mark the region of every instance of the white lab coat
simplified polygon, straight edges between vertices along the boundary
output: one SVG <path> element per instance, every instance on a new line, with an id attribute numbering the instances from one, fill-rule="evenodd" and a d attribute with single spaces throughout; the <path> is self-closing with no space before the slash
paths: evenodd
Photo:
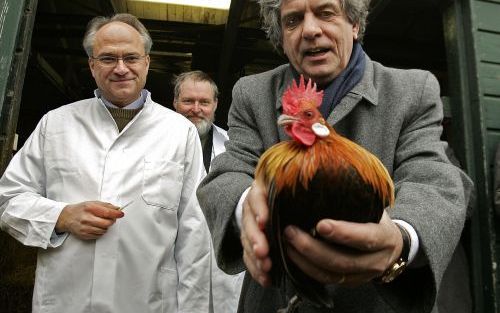
<path id="1" fill-rule="evenodd" d="M 212 257 L 212 290 L 213 312 L 216 313 L 236 313 L 237 311 L 244 275 L 244 272 L 234 275 L 229 275 L 225 273 L 220 269 L 218 267 L 216 263 L 215 256 Z M 219 154 L 225 151 L 224 141 L 228 140 L 227 132 L 223 129 L 213 124 L 213 140 L 212 159 Z M 211 255 L 214 255 L 213 250 Z"/>
<path id="2" fill-rule="evenodd" d="M 196 186 L 204 174 L 201 148 L 195 127 L 179 115 L 153 102 L 148 94 L 144 107 L 120 133 L 112 117 L 100 99 L 92 98 L 61 107 L 46 114 L 23 147 L 14 157 L 0 181 L 1 227 L 25 245 L 39 247 L 33 302 L 33 312 L 137 313 L 208 312 L 210 280 L 210 252 L 209 231 L 195 195 Z M 131 202 L 124 210 L 125 216 L 117 220 L 102 237 L 96 240 L 81 240 L 69 234 L 55 235 L 54 228 L 58 216 L 65 205 L 90 200 L 99 200 L 122 206 Z"/>
<path id="3" fill-rule="evenodd" d="M 213 134 L 212 147 L 213 145 L 211 160 L 216 156 L 223 152 L 225 152 L 225 147 L 224 143 L 229 139 L 227 133 L 227 131 L 219 127 L 212 123 L 213 127 Z"/>

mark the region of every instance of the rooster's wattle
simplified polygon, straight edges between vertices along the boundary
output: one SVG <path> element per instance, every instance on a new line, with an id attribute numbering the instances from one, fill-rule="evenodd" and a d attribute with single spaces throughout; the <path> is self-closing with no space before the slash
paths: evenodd
<path id="1" fill-rule="evenodd" d="M 377 157 L 359 145 L 338 134 L 324 119 L 318 109 L 322 102 L 323 92 L 316 90 L 316 86 L 310 79 L 306 85 L 302 76 L 298 86 L 295 81 L 284 93 L 282 99 L 283 114 L 278 118 L 278 123 L 292 139 L 278 143 L 270 148 L 261 156 L 255 172 L 255 179 L 261 179 L 267 188 L 270 217 L 267 229 L 271 249 L 270 254 L 273 266 L 271 276 L 274 285 L 280 285 L 285 275 L 289 278 L 300 296 L 323 306 L 332 307 L 333 303 L 327 295 L 324 286 L 305 274 L 288 258 L 283 234 L 284 228 L 288 225 L 294 225 L 314 235 L 316 224 L 324 218 L 357 222 L 378 222 L 385 208 L 394 204 L 394 188 L 392 180 L 386 169 Z"/>

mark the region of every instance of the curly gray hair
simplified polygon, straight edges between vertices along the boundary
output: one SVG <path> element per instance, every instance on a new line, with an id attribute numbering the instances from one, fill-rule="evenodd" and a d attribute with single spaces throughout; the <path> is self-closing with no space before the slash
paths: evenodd
<path id="1" fill-rule="evenodd" d="M 256 0 L 260 6 L 260 13 L 263 24 L 263 28 L 271 42 L 277 51 L 281 52 L 283 38 L 282 37 L 281 21 L 280 17 L 281 15 L 280 11 L 282 0 Z M 350 23 L 359 25 L 358 41 L 361 42 L 363 38 L 366 27 L 366 21 L 368 14 L 368 8 L 370 0 L 339 0 L 341 8 L 348 19 Z"/>
<path id="2" fill-rule="evenodd" d="M 133 15 L 126 13 L 120 13 L 114 15 L 110 17 L 99 16 L 94 18 L 88 23 L 86 32 L 83 39 L 83 46 L 88 56 L 92 58 L 93 52 L 93 48 L 95 40 L 95 36 L 98 30 L 104 26 L 112 22 L 121 22 L 129 25 L 138 31 L 143 41 L 145 53 L 149 55 L 152 45 L 152 40 L 150 35 L 148 31 L 142 23 Z"/>

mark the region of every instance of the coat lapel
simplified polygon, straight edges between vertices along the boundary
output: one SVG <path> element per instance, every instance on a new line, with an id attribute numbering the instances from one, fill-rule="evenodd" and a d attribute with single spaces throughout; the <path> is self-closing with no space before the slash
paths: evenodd
<path id="1" fill-rule="evenodd" d="M 359 83 L 350 91 L 347 94 L 332 111 L 327 119 L 328 123 L 333 126 L 340 121 L 346 116 L 364 99 L 373 105 L 377 105 L 377 92 L 374 86 L 373 78 L 374 76 L 373 64 L 368 56 L 366 56 L 366 64 L 363 76 Z"/>

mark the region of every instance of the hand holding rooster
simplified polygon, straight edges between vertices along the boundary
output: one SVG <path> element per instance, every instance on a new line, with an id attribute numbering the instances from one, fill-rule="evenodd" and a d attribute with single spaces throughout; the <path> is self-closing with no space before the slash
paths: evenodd
<path id="1" fill-rule="evenodd" d="M 327 219 L 322 220 L 315 226 L 319 236 L 327 241 L 354 248 L 356 250 L 346 250 L 327 244 L 296 227 L 290 226 L 285 230 L 288 242 L 289 257 L 298 265 L 301 270 L 316 280 L 324 284 L 339 283 L 342 279 L 342 283 L 350 286 L 365 283 L 382 274 L 397 258 L 401 254 L 402 244 L 401 232 L 385 212 L 379 223 L 356 223 Z M 264 286 L 269 286 L 271 282 L 269 272 L 272 266 L 269 254 L 269 244 L 265 234 L 264 227 L 268 221 L 269 211 L 267 204 L 267 193 L 261 182 L 254 181 L 243 206 L 243 215 L 241 235 L 244 252 L 244 260 L 248 270 L 254 279 Z"/>

